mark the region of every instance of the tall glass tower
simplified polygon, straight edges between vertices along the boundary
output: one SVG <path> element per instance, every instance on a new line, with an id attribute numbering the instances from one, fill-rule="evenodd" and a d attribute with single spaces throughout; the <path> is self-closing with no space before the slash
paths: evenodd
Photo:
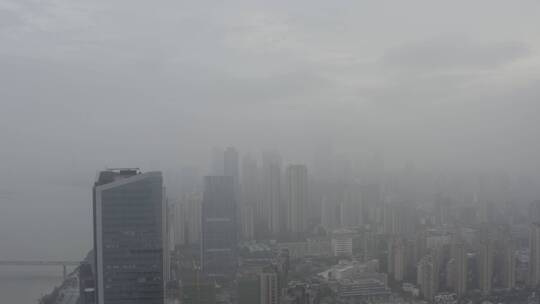
<path id="1" fill-rule="evenodd" d="M 93 189 L 94 235 L 95 264 L 97 304 L 164 304 L 164 286 L 168 265 L 168 255 L 166 243 L 166 214 L 162 173 L 158 172 L 141 173 L 138 169 L 112 169 L 99 173 Z"/>
<path id="2" fill-rule="evenodd" d="M 216 279 L 225 278 L 229 278 L 235 274 L 237 265 L 237 249 L 238 231 L 234 179 L 230 176 L 206 176 L 204 182 L 204 187 L 202 207 L 202 234 L 201 251 L 202 271 L 207 275 Z"/>

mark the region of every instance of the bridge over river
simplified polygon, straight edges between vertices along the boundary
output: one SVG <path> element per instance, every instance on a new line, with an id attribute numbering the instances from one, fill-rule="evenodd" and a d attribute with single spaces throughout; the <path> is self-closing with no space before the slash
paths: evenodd
<path id="1" fill-rule="evenodd" d="M 64 280 L 67 275 L 67 266 L 79 266 L 81 262 L 79 261 L 71 261 L 59 260 L 55 261 L 47 260 L 0 260 L 0 266 L 62 266 Z"/>

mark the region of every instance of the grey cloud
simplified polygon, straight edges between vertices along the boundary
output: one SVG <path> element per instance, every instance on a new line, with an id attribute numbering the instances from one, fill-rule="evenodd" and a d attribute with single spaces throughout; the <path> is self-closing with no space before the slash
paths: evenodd
<path id="1" fill-rule="evenodd" d="M 481 43 L 464 38 L 448 37 L 442 37 L 433 39 L 407 44 L 388 50 L 380 60 L 383 65 L 393 67 L 409 69 L 423 69 L 428 70 L 451 69 L 461 69 L 494 68 L 511 62 L 522 57 L 529 55 L 531 51 L 530 47 L 524 43 L 516 42 Z"/>
<path id="2" fill-rule="evenodd" d="M 18 15 L 12 11 L 8 10 L 1 10 L 0 8 L 0 30 L 5 29 L 23 24 L 23 20 L 21 19 L 19 15 Z"/>

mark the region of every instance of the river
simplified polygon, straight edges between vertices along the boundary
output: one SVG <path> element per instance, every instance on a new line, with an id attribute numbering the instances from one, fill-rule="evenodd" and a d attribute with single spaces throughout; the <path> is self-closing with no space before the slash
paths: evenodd
<path id="1" fill-rule="evenodd" d="M 68 260 L 77 261 L 83 259 L 92 243 L 91 224 L 91 196 L 90 187 L 86 188 L 43 184 L 28 184 L 23 187 L 21 183 L 11 185 L 0 185 L 0 211 L 0 260 Z M 59 286 L 62 282 L 62 266 L 0 266 L 0 304 L 34 304 L 43 295 L 52 291 L 55 286 Z M 67 271 L 73 271 L 72 266 Z"/>
<path id="2" fill-rule="evenodd" d="M 55 286 L 59 286 L 62 282 L 62 270 L 60 266 L 53 267 L 51 266 L 0 266 L 0 302 L 14 304 L 29 304 L 38 303 L 38 299 L 42 296 L 52 291 Z"/>

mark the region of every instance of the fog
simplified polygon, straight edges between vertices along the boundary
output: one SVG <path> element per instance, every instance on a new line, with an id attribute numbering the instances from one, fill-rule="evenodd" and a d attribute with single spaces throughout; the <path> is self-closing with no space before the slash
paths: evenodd
<path id="1" fill-rule="evenodd" d="M 287 162 L 306 163 L 314 179 L 325 179 L 325 168 L 345 164 L 356 178 L 372 178 L 370 168 L 376 166 L 385 179 L 396 179 L 421 192 L 453 191 L 455 185 L 463 193 L 502 191 L 497 185 L 505 184 L 506 199 L 519 204 L 540 196 L 540 53 L 540 3 L 536 1 L 380 1 L 160 1 L 0 0 L 0 258 L 51 258 L 80 259 L 91 246 L 91 187 L 97 171 L 109 167 L 139 167 L 145 170 L 162 170 L 172 194 L 181 168 L 195 167 L 202 176 L 208 172 L 213 147 L 233 146 L 258 158 L 263 150 L 278 150 Z"/>

